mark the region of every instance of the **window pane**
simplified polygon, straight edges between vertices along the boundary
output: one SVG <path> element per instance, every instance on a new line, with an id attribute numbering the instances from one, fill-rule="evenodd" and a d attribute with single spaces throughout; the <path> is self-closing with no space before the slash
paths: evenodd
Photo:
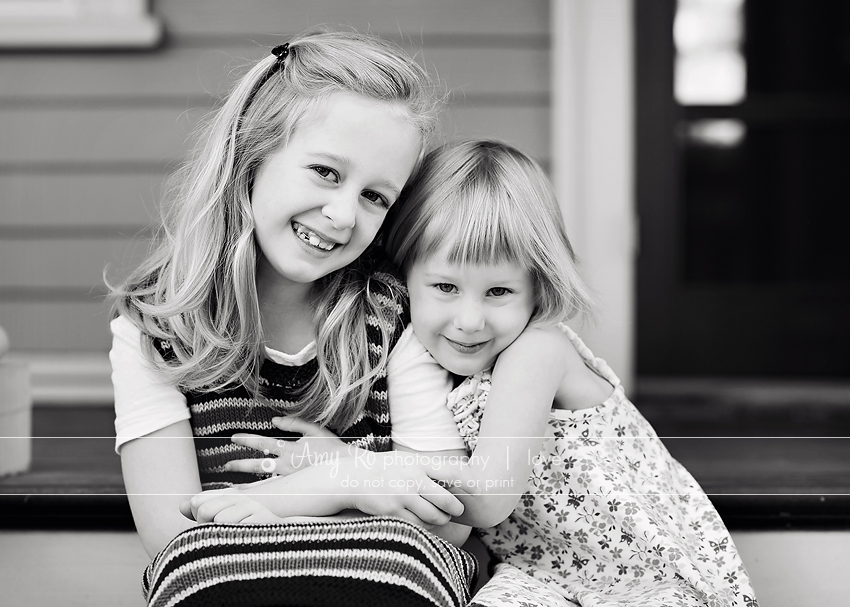
<path id="1" fill-rule="evenodd" d="M 740 103 L 746 97 L 747 65 L 742 53 L 743 33 L 743 0 L 678 0 L 674 25 L 674 37 L 676 49 L 674 80 L 675 99 L 682 105 L 726 105 Z"/>
<path id="2" fill-rule="evenodd" d="M 805 0 L 748 0 L 745 7 L 747 27 L 746 36 L 746 54 L 748 65 L 748 89 L 751 95 L 780 94 L 833 94 L 850 92 L 850 3 L 846 0 L 819 0 L 812 2 Z"/>
<path id="3" fill-rule="evenodd" d="M 687 282 L 739 283 L 822 282 L 830 283 L 850 281 L 850 237 L 844 220 L 847 216 L 846 169 L 850 164 L 850 121 L 803 122 L 779 124 L 749 124 L 736 120 L 698 120 L 683 123 L 680 128 L 682 217 L 684 221 L 684 274 Z"/>

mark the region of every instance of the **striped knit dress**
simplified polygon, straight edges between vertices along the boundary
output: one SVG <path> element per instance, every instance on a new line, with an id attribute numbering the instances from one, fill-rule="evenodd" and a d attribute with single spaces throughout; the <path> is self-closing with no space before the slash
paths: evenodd
<path id="1" fill-rule="evenodd" d="M 413 524 L 392 517 L 366 517 L 357 519 L 271 525 L 199 525 L 178 535 L 155 557 L 143 577 L 143 593 L 150 606 L 228 605 L 357 606 L 362 605 L 465 606 L 477 574 L 477 563 L 471 555 Z M 293 405 L 293 395 L 318 372 L 315 358 L 302 366 L 284 366 L 267 359 L 261 370 L 261 383 L 269 402 L 257 401 L 243 387 L 211 393 L 186 393 L 203 489 L 216 489 L 266 478 L 251 474 L 224 471 L 224 464 L 232 459 L 257 458 L 256 452 L 232 443 L 229 437 L 239 432 L 279 437 L 283 434 L 270 421 Z M 392 447 L 386 379 L 383 370 L 371 387 L 366 409 L 340 437 L 370 451 L 387 451 Z M 377 365 L 381 350 L 381 324 L 390 331 L 392 349 L 409 319 L 404 286 L 393 274 L 375 273 L 369 287 L 395 312 L 382 318 L 372 314 L 366 321 L 372 363 Z M 155 345 L 165 359 L 171 355 L 169 344 L 161 342 Z"/>

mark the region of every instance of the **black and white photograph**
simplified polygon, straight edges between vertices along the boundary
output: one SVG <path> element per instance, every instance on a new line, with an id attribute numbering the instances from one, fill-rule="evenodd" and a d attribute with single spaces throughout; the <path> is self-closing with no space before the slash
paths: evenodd
<path id="1" fill-rule="evenodd" d="M 850 236 L 850 201 L 844 176 L 850 164 L 850 2 L 834 0 L 0 0 L 0 602 L 11 607 L 188 607 L 199 605 L 266 607 L 800 607 L 843 604 L 850 591 Z"/>

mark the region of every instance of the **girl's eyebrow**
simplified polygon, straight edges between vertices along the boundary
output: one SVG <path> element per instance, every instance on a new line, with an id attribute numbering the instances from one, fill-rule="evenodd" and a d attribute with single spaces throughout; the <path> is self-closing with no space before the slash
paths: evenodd
<path id="1" fill-rule="evenodd" d="M 443 280 L 452 280 L 451 275 L 440 272 L 423 272 L 423 277 L 430 280 L 438 279 Z"/>
<path id="2" fill-rule="evenodd" d="M 308 154 L 308 156 L 317 157 L 332 161 L 341 164 L 346 165 L 350 164 L 348 159 L 345 157 L 330 153 L 326 152 L 313 152 Z"/>
<path id="3" fill-rule="evenodd" d="M 334 162 L 346 166 L 350 164 L 349 160 L 345 157 L 330 153 L 324 152 L 307 153 L 308 156 L 320 158 Z M 395 185 L 394 183 L 389 180 L 385 180 L 377 183 L 378 186 L 383 186 L 387 189 L 397 198 L 400 196 L 400 188 Z"/>

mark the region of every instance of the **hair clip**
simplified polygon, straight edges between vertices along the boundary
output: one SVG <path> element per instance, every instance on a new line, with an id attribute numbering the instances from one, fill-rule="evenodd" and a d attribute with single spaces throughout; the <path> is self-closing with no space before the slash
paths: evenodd
<path id="1" fill-rule="evenodd" d="M 289 43 L 285 43 L 274 47 L 271 52 L 277 58 L 267 71 L 257 82 L 247 97 L 240 116 L 243 116 L 259 90 L 272 76 L 282 70 L 284 65 L 284 61 L 294 50 L 290 50 Z"/>
<path id="2" fill-rule="evenodd" d="M 279 62 L 283 62 L 288 56 L 290 52 L 289 43 L 284 43 L 286 44 L 276 46 L 272 49 L 271 53 L 276 56 Z"/>

